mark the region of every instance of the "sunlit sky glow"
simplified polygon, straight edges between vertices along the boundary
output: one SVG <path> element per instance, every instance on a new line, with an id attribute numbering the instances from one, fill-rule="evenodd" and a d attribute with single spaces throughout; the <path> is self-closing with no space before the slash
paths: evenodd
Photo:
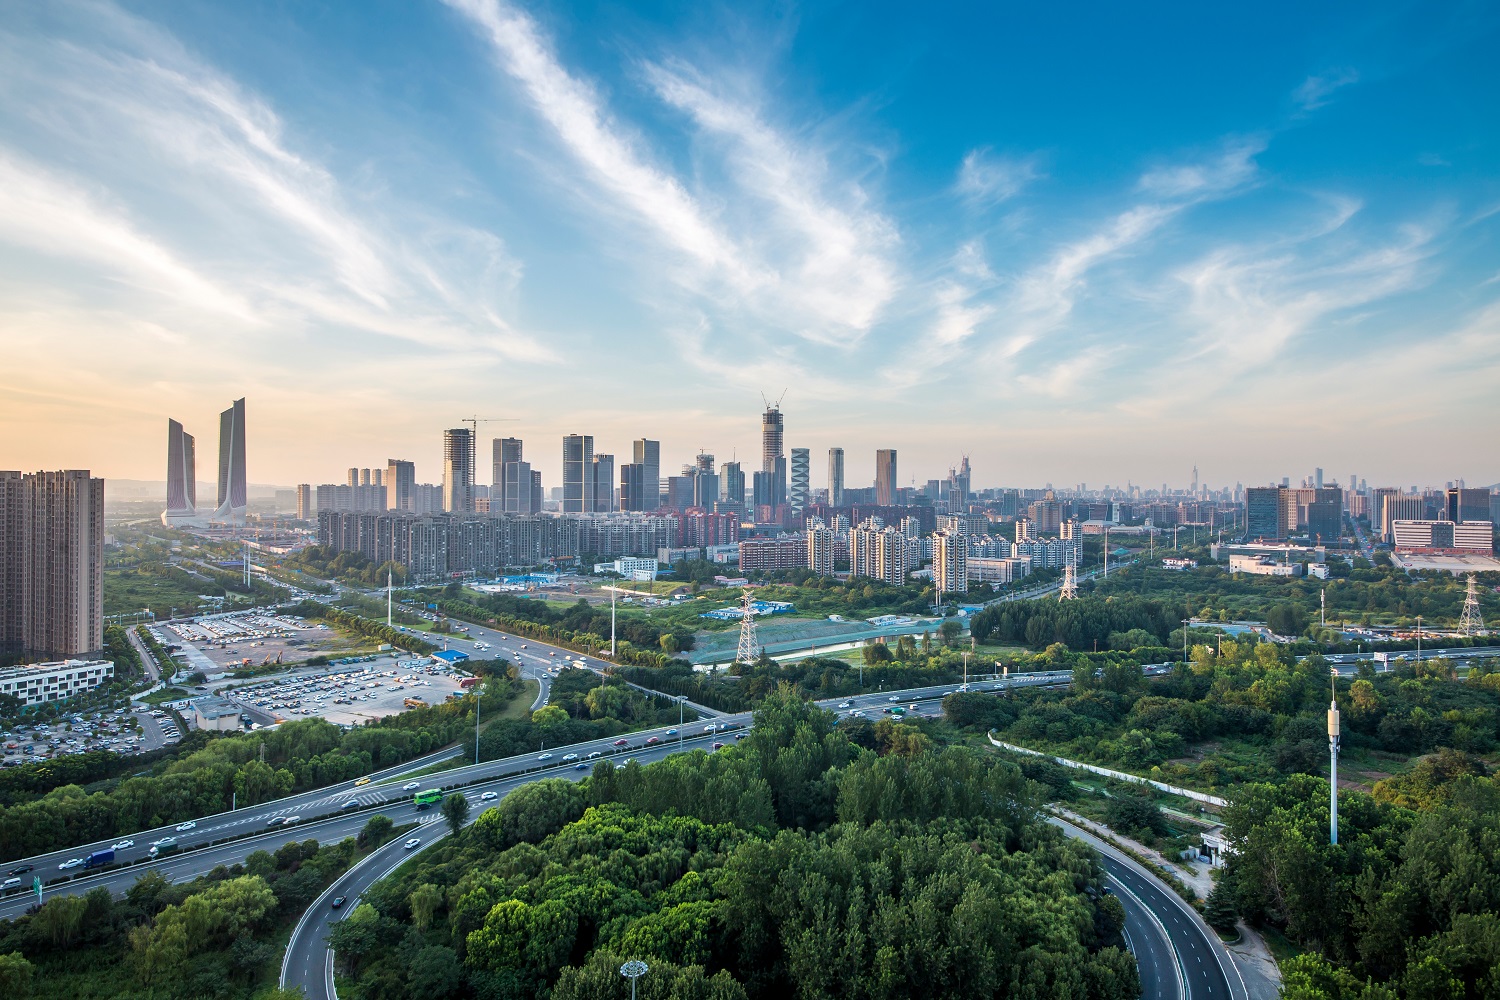
<path id="1" fill-rule="evenodd" d="M 440 431 L 467 414 L 516 420 L 480 425 L 481 439 L 515 433 L 551 487 L 559 480 L 561 434 L 580 431 L 625 462 L 632 437 L 660 438 L 667 470 L 705 449 L 757 463 L 760 393 L 785 396 L 787 445 L 812 448 L 817 488 L 829 445 L 845 446 L 851 485 L 872 477 L 876 447 L 899 448 L 902 482 L 938 476 L 967 451 L 979 485 L 1185 483 L 1194 461 L 1211 484 L 1352 472 L 1388 483 L 1500 481 L 1500 162 L 1496 8 L 1486 4 L 1226 5 L 509 3 L 498 0 L 116 4 L 0 1 L 0 466 L 89 468 L 110 478 L 163 479 L 166 417 L 182 419 L 211 460 L 219 408 L 248 396 L 252 482 L 341 481 L 345 467 L 411 457 L 423 481 L 439 479 Z"/>

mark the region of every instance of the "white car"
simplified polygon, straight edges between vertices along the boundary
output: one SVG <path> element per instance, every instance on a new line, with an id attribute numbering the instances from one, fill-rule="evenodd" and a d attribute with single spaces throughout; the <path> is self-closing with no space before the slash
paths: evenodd
<path id="1" fill-rule="evenodd" d="M 59 864 L 58 867 L 61 870 L 69 870 L 78 867 L 84 863 L 82 858 L 74 858 Z"/>
<path id="2" fill-rule="evenodd" d="M 490 801 L 496 799 L 499 795 L 493 791 L 487 791 L 481 795 L 481 801 Z"/>
<path id="3" fill-rule="evenodd" d="M 413 781 L 403 785 L 403 791 L 411 791 L 419 788 L 421 783 L 418 781 Z"/>
<path id="4" fill-rule="evenodd" d="M 900 698 L 894 695 L 886 699 L 890 702 L 899 702 Z"/>
<path id="5" fill-rule="evenodd" d="M 839 704 L 838 707 L 840 709 L 849 709 L 851 706 L 851 702 L 846 701 Z"/>
<path id="6" fill-rule="evenodd" d="M 539 761 L 546 761 L 552 759 L 553 755 L 550 753 L 542 753 L 538 758 Z"/>
<path id="7" fill-rule="evenodd" d="M 10 877 L 0 884 L 0 890 L 8 889 L 22 884 L 22 880 L 18 877 Z"/>
<path id="8" fill-rule="evenodd" d="M 126 839 L 112 845 L 111 849 L 116 851 L 128 849 L 134 846 L 134 841 L 131 839 Z"/>
<path id="9" fill-rule="evenodd" d="M 575 753 L 567 753 L 562 758 L 563 761 L 573 761 L 578 759 L 578 755 Z"/>
<path id="10" fill-rule="evenodd" d="M 421 844 L 420 838 L 412 837 L 405 842 L 404 847 L 405 850 L 413 850 Z"/>
<path id="11" fill-rule="evenodd" d="M 187 821 L 176 826 L 175 829 L 178 832 L 184 832 L 192 830 L 196 828 L 196 821 Z"/>
<path id="12" fill-rule="evenodd" d="M 703 731 L 709 733 L 715 732 L 717 727 L 713 724 L 709 724 L 704 727 Z"/>

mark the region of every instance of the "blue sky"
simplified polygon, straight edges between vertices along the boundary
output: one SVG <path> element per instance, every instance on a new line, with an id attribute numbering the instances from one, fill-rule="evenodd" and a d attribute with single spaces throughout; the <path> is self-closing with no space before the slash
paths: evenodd
<path id="1" fill-rule="evenodd" d="M 11 467 L 87 466 L 114 477 L 161 478 L 163 419 L 181 418 L 209 453 L 216 411 L 240 394 L 250 397 L 253 481 L 334 481 L 342 468 L 409 456 L 435 481 L 441 428 L 468 414 L 517 419 L 480 432 L 517 434 L 553 484 L 564 432 L 594 433 L 598 450 L 627 455 L 632 437 L 659 437 L 667 467 L 698 451 L 755 456 L 761 392 L 785 395 L 789 446 L 846 447 L 851 483 L 872 476 L 875 448 L 898 447 L 903 479 L 935 477 L 968 451 L 980 485 L 1183 483 L 1194 460 L 1210 484 L 1303 476 L 1315 466 L 1389 483 L 1500 480 L 1491 433 L 1500 414 L 1500 202 L 1495 13 L 1488 5 L 1019 5 L 623 5 L 408 0 L 352 3 L 4 4 L 0 38 L 0 406 Z"/>

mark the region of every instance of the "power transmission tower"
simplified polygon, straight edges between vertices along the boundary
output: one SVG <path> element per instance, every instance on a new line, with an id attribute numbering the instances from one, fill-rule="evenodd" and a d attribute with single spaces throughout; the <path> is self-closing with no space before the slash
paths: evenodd
<path id="1" fill-rule="evenodd" d="M 753 664 L 759 657 L 761 651 L 758 642 L 752 605 L 752 591 L 747 589 L 743 592 L 741 602 L 742 622 L 736 658 L 737 663 Z"/>
<path id="2" fill-rule="evenodd" d="M 1484 630 L 1484 624 L 1479 606 L 1475 575 L 1471 573 L 1468 577 L 1465 601 L 1458 626 L 1460 632 L 1467 636 L 1474 635 Z"/>
<path id="3" fill-rule="evenodd" d="M 1077 599 L 1077 592 L 1074 561 L 1070 560 L 1065 565 L 1065 576 L 1058 597 L 1059 601 Z"/>

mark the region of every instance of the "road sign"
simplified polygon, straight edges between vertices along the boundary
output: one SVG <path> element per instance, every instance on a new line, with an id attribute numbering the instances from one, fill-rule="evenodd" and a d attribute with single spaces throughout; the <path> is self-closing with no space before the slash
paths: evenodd
<path id="1" fill-rule="evenodd" d="M 38 876 L 34 876 L 33 881 L 33 890 L 37 898 L 38 904 L 40 904 L 42 900 L 42 896 L 43 892 L 41 880 Z"/>

